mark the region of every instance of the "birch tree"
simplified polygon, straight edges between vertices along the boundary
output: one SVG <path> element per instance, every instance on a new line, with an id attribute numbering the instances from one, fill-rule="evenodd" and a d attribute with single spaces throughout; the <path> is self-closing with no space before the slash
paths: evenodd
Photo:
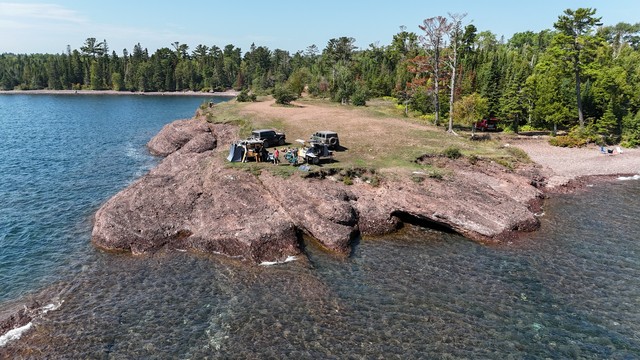
<path id="1" fill-rule="evenodd" d="M 450 51 L 446 62 L 450 68 L 451 73 L 450 86 L 449 113 L 449 117 L 448 132 L 455 134 L 453 127 L 453 119 L 455 95 L 457 70 L 458 66 L 459 52 L 459 47 L 463 33 L 462 24 L 462 20 L 467 14 L 454 14 L 448 13 L 451 20 L 449 33 L 450 45 Z"/>
<path id="2" fill-rule="evenodd" d="M 428 59 L 432 73 L 434 88 L 434 93 L 435 119 L 434 124 L 438 126 L 439 122 L 440 103 L 439 98 L 439 89 L 441 74 L 441 55 L 443 50 L 447 45 L 447 38 L 452 26 L 445 17 L 439 16 L 425 19 L 419 27 L 425 34 L 420 36 L 420 40 L 427 53 L 429 54 Z"/>

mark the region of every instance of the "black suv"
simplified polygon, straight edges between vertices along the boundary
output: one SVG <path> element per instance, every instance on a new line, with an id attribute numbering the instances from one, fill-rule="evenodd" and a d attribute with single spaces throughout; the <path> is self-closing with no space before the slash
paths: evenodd
<path id="1" fill-rule="evenodd" d="M 253 130 L 250 138 L 262 140 L 265 147 L 270 147 L 276 145 L 285 145 L 285 134 L 280 132 L 276 132 L 275 130 L 271 129 L 262 129 L 258 130 Z"/>
<path id="2" fill-rule="evenodd" d="M 340 146 L 339 142 L 339 138 L 337 133 L 333 131 L 318 131 L 311 136 L 310 141 L 317 142 L 328 145 L 329 148 L 332 149 L 338 148 Z"/>

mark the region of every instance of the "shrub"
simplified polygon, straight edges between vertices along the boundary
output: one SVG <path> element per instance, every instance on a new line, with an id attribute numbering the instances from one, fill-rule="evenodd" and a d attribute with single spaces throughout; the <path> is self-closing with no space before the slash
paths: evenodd
<path id="1" fill-rule="evenodd" d="M 273 92 L 273 96 L 278 104 L 287 105 L 291 104 L 290 103 L 298 98 L 297 95 L 285 87 L 279 86 L 275 88 Z"/>
<path id="2" fill-rule="evenodd" d="M 634 148 L 640 145 L 640 139 L 632 139 L 628 140 L 624 140 L 619 144 L 623 147 L 628 148 Z"/>
<path id="3" fill-rule="evenodd" d="M 257 97 L 254 93 L 249 94 L 247 89 L 240 92 L 240 93 L 236 98 L 237 101 L 240 102 L 252 102 L 256 101 Z"/>
<path id="4" fill-rule="evenodd" d="M 329 90 L 330 86 L 328 81 L 322 77 L 318 79 L 312 80 L 308 83 L 307 88 L 308 93 L 313 97 L 326 98 L 329 94 Z"/>
<path id="5" fill-rule="evenodd" d="M 507 159 L 503 158 L 499 158 L 495 160 L 496 162 L 497 163 L 503 166 L 509 170 L 513 170 L 514 168 L 514 166 L 512 162 Z"/>
<path id="6" fill-rule="evenodd" d="M 415 182 L 416 183 L 422 183 L 424 180 L 425 179 L 424 174 L 418 173 L 413 173 L 411 176 L 411 180 Z"/>
<path id="7" fill-rule="evenodd" d="M 428 172 L 428 176 L 431 178 L 438 180 L 442 180 L 444 178 L 444 174 L 441 170 L 437 169 L 433 169 Z"/>
<path id="8" fill-rule="evenodd" d="M 287 82 L 287 87 L 293 92 L 299 96 L 304 90 L 306 84 L 309 83 L 312 77 L 308 69 L 306 68 L 301 68 L 292 73 Z"/>
<path id="9" fill-rule="evenodd" d="M 519 126 L 519 132 L 526 132 L 543 131 L 547 131 L 544 129 L 539 129 L 529 124 L 524 124 L 526 125 Z"/>
<path id="10" fill-rule="evenodd" d="M 482 134 L 474 133 L 470 138 L 470 140 L 475 141 L 487 141 L 491 140 L 491 135 L 489 134 Z"/>
<path id="11" fill-rule="evenodd" d="M 351 98 L 353 105 L 358 106 L 365 106 L 368 99 L 368 90 L 363 86 L 359 86 L 354 93 Z"/>
<path id="12" fill-rule="evenodd" d="M 443 155 L 448 158 L 451 159 L 457 159 L 461 157 L 462 157 L 462 152 L 461 154 L 460 149 L 454 146 L 449 146 L 443 151 Z"/>
<path id="13" fill-rule="evenodd" d="M 417 111 L 422 114 L 431 114 L 435 117 L 434 113 L 435 109 L 433 105 L 432 97 L 426 87 L 421 87 L 415 91 L 409 102 L 409 106 L 411 110 Z"/>
<path id="14" fill-rule="evenodd" d="M 435 114 L 425 114 L 418 117 L 423 120 L 424 120 L 429 123 L 434 123 L 435 121 Z"/>
<path id="15" fill-rule="evenodd" d="M 559 136 L 553 137 L 549 139 L 549 144 L 554 146 L 565 147 L 581 147 L 587 144 L 587 141 L 584 139 L 577 138 L 567 135 L 563 136 Z"/>
<path id="16" fill-rule="evenodd" d="M 575 127 L 570 131 L 568 135 L 560 136 L 553 137 L 549 139 L 549 143 L 554 146 L 567 147 L 581 147 L 591 143 L 605 142 L 607 140 L 601 136 L 597 135 L 592 127 L 587 127 L 583 128 Z"/>
<path id="17" fill-rule="evenodd" d="M 531 160 L 527 153 L 523 150 L 519 148 L 515 147 L 509 147 L 507 148 L 506 149 L 508 154 L 509 154 L 515 158 L 519 161 L 524 162 L 531 162 Z"/>
<path id="18" fill-rule="evenodd" d="M 635 147 L 640 145 L 640 111 L 634 115 L 636 116 L 630 114 L 623 119 L 623 130 L 621 146 L 630 148 Z"/>

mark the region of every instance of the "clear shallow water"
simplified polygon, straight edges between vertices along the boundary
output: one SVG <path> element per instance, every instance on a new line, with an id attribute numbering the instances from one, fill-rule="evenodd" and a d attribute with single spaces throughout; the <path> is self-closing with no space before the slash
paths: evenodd
<path id="1" fill-rule="evenodd" d="M 481 246 L 455 235 L 414 228 L 384 238 L 360 240 L 350 259 L 339 259 L 316 249 L 312 242 L 306 242 L 308 258 L 274 267 L 247 267 L 219 257 L 181 253 L 160 253 L 144 257 L 100 253 L 88 245 L 90 228 L 80 216 L 75 257 L 70 275 L 53 278 L 39 296 L 62 305 L 35 321 L 29 332 L 0 350 L 0 356 L 67 358 L 484 358 L 600 358 L 631 359 L 640 357 L 640 227 L 637 220 L 640 207 L 640 180 L 594 186 L 582 194 L 555 197 L 546 203 L 541 232 L 528 234 L 514 243 L 497 246 Z M 112 191 L 117 191 L 135 176 L 134 170 L 127 169 L 129 175 Z"/>

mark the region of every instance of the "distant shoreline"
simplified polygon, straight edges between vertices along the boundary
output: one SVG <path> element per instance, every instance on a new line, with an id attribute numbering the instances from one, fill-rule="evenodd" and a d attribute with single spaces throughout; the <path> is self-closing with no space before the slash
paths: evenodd
<path id="1" fill-rule="evenodd" d="M 126 96 L 135 95 L 158 96 L 193 96 L 210 97 L 214 96 L 219 97 L 235 97 L 240 93 L 234 90 L 230 90 L 223 92 L 199 92 L 191 91 L 169 92 L 139 92 L 125 91 L 103 90 L 0 90 L 0 95 L 69 95 L 122 95 Z"/>

